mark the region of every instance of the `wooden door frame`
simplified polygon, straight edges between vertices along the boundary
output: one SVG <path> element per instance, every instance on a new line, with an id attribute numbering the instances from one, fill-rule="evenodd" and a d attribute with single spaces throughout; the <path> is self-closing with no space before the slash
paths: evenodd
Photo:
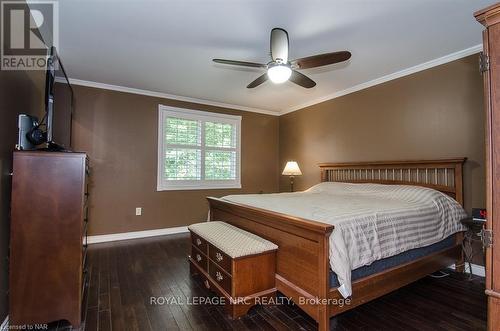
<path id="1" fill-rule="evenodd" d="M 475 19 L 487 28 L 483 31 L 483 52 L 488 60 L 487 67 L 483 69 L 486 119 L 486 206 L 488 214 L 486 225 L 486 231 L 492 233 L 493 238 L 500 238 L 500 194 L 494 194 L 500 190 L 500 105 L 500 42 L 492 42 L 490 41 L 500 39 L 500 2 L 475 13 Z M 500 272 L 493 272 L 500 268 L 500 254 L 499 245 L 486 248 L 486 288 L 485 292 L 488 297 L 488 330 L 500 330 Z"/>

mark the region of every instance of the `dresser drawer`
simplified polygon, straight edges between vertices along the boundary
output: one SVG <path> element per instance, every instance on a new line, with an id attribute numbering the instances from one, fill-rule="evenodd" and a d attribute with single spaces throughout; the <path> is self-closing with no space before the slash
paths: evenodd
<path id="1" fill-rule="evenodd" d="M 209 258 L 214 262 L 221 268 L 231 275 L 232 275 L 232 261 L 231 257 L 226 254 L 216 247 L 208 243 L 209 247 Z"/>
<path id="2" fill-rule="evenodd" d="M 213 261 L 209 261 L 209 274 L 212 281 L 216 283 L 220 286 L 230 295 L 232 295 L 232 279 L 223 269 L 216 265 Z"/>
<path id="3" fill-rule="evenodd" d="M 205 254 L 207 254 L 208 244 L 206 241 L 195 233 L 193 232 L 191 232 L 191 238 L 192 244 L 202 252 Z"/>
<path id="4" fill-rule="evenodd" d="M 191 253 L 191 257 L 197 265 L 205 271 L 209 270 L 208 269 L 207 262 L 207 258 L 205 254 L 204 254 L 193 245 L 192 244 Z"/>

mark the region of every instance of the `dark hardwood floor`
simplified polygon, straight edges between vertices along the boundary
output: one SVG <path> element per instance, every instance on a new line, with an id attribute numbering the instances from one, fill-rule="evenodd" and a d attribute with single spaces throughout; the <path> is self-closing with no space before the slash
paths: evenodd
<path id="1" fill-rule="evenodd" d="M 193 305 L 193 297 L 215 298 L 213 294 L 204 288 L 199 279 L 190 277 L 187 256 L 189 248 L 188 235 L 183 234 L 94 245 L 89 250 L 89 265 L 91 276 L 84 330 L 230 330 L 316 330 L 316 323 L 295 305 L 255 306 L 246 317 L 233 321 L 226 316 L 222 307 L 217 305 Z M 462 275 L 451 272 L 449 277 L 441 278 L 428 277 L 385 296 L 332 319 L 332 330 L 486 330 L 486 299 L 484 293 L 484 281 L 481 277 L 470 280 Z M 150 304 L 151 297 L 165 297 L 177 301 L 162 305 Z M 57 330 L 66 330 L 65 324 L 61 323 Z"/>

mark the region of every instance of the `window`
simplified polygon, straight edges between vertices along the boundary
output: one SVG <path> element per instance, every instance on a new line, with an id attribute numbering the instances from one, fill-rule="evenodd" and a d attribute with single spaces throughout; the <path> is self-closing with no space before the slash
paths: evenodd
<path id="1" fill-rule="evenodd" d="M 177 190 L 200 189 L 229 188 L 241 188 L 240 175 L 240 156 L 241 116 L 237 116 L 190 110 L 159 105 L 158 161 L 157 190 Z"/>

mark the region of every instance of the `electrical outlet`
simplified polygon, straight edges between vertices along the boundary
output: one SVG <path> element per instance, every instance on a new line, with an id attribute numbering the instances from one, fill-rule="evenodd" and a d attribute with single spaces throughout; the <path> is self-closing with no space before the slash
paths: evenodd
<path id="1" fill-rule="evenodd" d="M 136 210 L 136 216 L 141 216 L 142 214 L 142 207 L 137 207 Z"/>

